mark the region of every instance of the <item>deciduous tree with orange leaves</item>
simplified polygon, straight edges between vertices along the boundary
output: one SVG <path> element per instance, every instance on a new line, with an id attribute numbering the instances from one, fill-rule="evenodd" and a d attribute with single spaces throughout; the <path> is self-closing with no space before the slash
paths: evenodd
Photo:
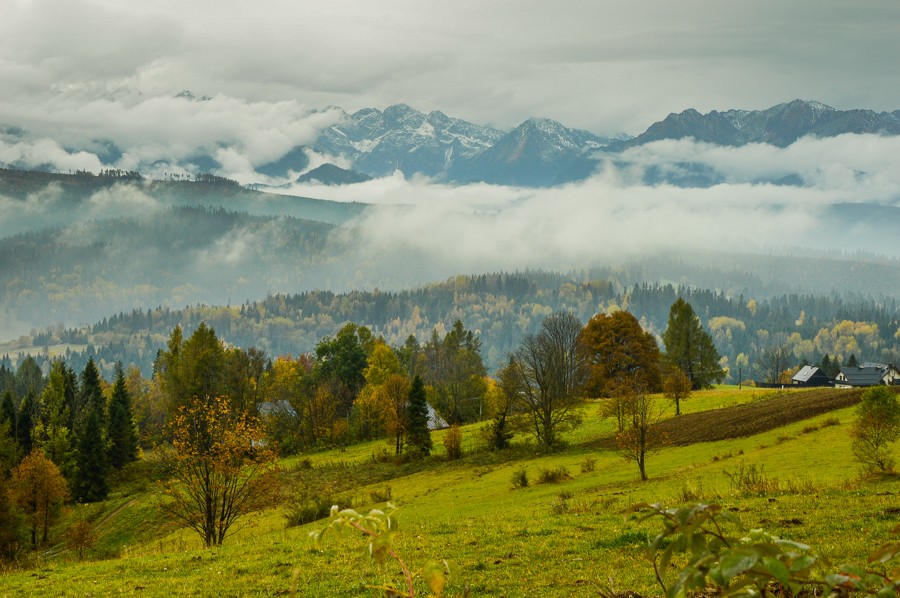
<path id="1" fill-rule="evenodd" d="M 35 449 L 12 471 L 10 494 L 14 504 L 22 510 L 30 520 L 30 538 L 32 548 L 36 548 L 39 544 L 47 541 L 50 524 L 56 514 L 59 507 L 69 496 L 67 484 L 58 467 L 46 457 L 42 449 Z"/>
<path id="2" fill-rule="evenodd" d="M 279 485 L 276 453 L 266 443 L 262 425 L 246 413 L 233 411 L 224 397 L 192 400 L 178 409 L 171 423 L 173 450 L 167 458 L 171 478 L 167 490 L 169 500 L 160 505 L 164 511 L 198 533 L 207 547 L 221 545 L 229 531 L 240 517 L 274 504 Z"/>

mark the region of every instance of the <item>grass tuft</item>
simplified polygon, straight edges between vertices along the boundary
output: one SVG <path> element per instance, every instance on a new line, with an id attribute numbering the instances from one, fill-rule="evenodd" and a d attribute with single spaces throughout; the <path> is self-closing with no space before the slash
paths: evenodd
<path id="1" fill-rule="evenodd" d="M 537 483 L 541 484 L 554 483 L 558 483 L 572 478 L 567 468 L 563 466 L 552 468 L 539 468 L 538 473 L 538 478 Z"/>
<path id="2" fill-rule="evenodd" d="M 522 467 L 514 471 L 511 481 L 513 488 L 524 488 L 529 485 L 529 481 L 527 471 L 525 467 Z"/>

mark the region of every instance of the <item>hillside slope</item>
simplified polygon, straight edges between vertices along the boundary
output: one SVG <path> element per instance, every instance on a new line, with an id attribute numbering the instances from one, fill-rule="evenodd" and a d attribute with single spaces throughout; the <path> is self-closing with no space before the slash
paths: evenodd
<path id="1" fill-rule="evenodd" d="M 669 505 L 693 501 L 722 503 L 751 527 L 761 527 L 784 538 L 808 543 L 833 562 L 864 560 L 871 548 L 889 539 L 900 518 L 894 505 L 900 482 L 894 478 L 860 480 L 849 446 L 850 409 L 844 408 L 778 427 L 778 412 L 791 397 L 803 403 L 831 404 L 833 391 L 776 392 L 732 389 L 698 392 L 684 405 L 689 414 L 676 419 L 697 424 L 696 416 L 719 417 L 751 408 L 777 427 L 751 436 L 669 447 L 648 457 L 650 481 L 639 482 L 635 465 L 610 451 L 587 448 L 611 431 L 612 422 L 598 419 L 595 409 L 587 409 L 584 427 L 569 435 L 569 447 L 547 456 L 518 440 L 514 448 L 500 453 L 477 450 L 477 425 L 463 429 L 466 453 L 460 461 L 446 462 L 441 445 L 442 433 L 435 433 L 436 454 L 424 461 L 398 465 L 381 456 L 386 445 L 376 442 L 294 458 L 283 463 L 291 481 L 285 486 L 286 498 L 301 492 L 340 492 L 333 499 L 365 511 L 374 507 L 385 508 L 385 495 L 399 506 L 395 550 L 416 570 L 430 559 L 451 561 L 454 573 L 445 595 L 594 596 L 612 586 L 617 590 L 658 596 L 651 565 L 641 557 L 648 534 L 656 534 L 658 524 L 624 520 L 619 512 L 637 502 L 660 502 Z M 403 583 L 397 567 L 375 565 L 358 533 L 330 533 L 318 551 L 309 540 L 307 532 L 325 527 L 326 521 L 285 529 L 286 505 L 263 513 L 218 549 L 203 550 L 192 533 L 178 531 L 144 542 L 131 543 L 114 559 L 81 563 L 67 561 L 65 555 L 42 564 L 39 570 L 6 573 L 0 576 L 0 595 L 54 595 L 115 594 L 217 596 L 248 595 L 287 595 L 294 583 L 297 595 L 338 596 L 371 596 L 373 586 Z M 735 486 L 733 472 L 752 465 L 766 487 L 750 493 Z M 116 508 L 130 499 L 112 497 L 109 520 L 97 515 L 103 526 L 118 529 L 116 518 L 135 517 L 137 511 Z M 509 483 L 514 473 L 523 469 L 532 483 L 514 490 Z M 539 482 L 545 469 L 568 473 L 555 483 Z M 150 515 L 154 486 L 137 500 Z M 416 591 L 425 595 L 425 585 L 419 578 Z"/>

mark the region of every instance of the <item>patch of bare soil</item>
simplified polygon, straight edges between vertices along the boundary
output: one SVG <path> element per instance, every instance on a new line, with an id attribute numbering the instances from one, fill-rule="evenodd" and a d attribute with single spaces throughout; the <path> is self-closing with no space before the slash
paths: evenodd
<path id="1" fill-rule="evenodd" d="M 671 443 L 675 445 L 687 445 L 702 442 L 709 442 L 751 436 L 807 419 L 832 411 L 857 404 L 863 391 L 859 389 L 838 389 L 824 388 L 820 390 L 800 391 L 787 391 L 783 394 L 732 407 L 678 416 L 660 423 L 661 429 L 667 433 Z"/>
<path id="2" fill-rule="evenodd" d="M 862 389 L 842 389 L 825 388 L 818 390 L 790 391 L 771 397 L 736 406 L 678 416 L 664 421 L 659 424 L 661 430 L 667 434 L 671 444 L 683 446 L 696 443 L 717 441 L 751 436 L 807 419 L 832 411 L 857 404 L 862 394 Z M 591 443 L 601 447 L 612 447 L 616 444 L 611 436 Z"/>

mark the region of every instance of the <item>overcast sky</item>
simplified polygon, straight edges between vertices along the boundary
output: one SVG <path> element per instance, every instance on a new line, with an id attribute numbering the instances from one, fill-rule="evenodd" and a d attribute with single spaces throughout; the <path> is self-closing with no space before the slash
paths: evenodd
<path id="1" fill-rule="evenodd" d="M 434 109 L 482 124 L 511 127 L 531 116 L 547 117 L 601 134 L 638 133 L 667 114 L 692 107 L 704 112 L 732 108 L 762 109 L 794 98 L 815 99 L 840 109 L 860 107 L 884 110 L 900 109 L 900 4 L 894 0 L 637 0 L 514 0 L 436 2 L 427 0 L 342 1 L 254 0 L 0 0 L 0 124 L 19 126 L 63 141 L 112 125 L 136 135 L 165 134 L 173 125 L 165 104 L 152 102 L 186 89 L 228 101 L 232 109 L 249 118 L 248 127 L 287 122 L 311 108 L 339 105 L 350 111 L 371 105 L 380 108 L 402 102 L 426 112 Z M 270 134 L 276 147 L 304 139 L 307 129 Z M 212 119 L 192 126 L 211 132 L 220 126 Z M 215 116 L 226 120 L 230 112 L 223 107 Z"/>

